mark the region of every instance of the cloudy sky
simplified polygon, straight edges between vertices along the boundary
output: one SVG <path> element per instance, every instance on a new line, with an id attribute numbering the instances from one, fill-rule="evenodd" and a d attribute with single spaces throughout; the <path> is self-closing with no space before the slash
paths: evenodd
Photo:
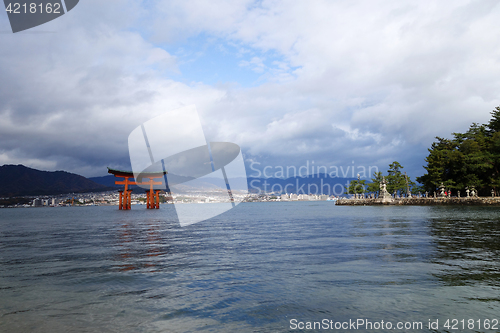
<path id="1" fill-rule="evenodd" d="M 76 8 L 56 20 L 24 32 L 12 34 L 6 12 L 0 15 L 0 164 L 21 164 L 44 170 L 64 170 L 88 176 L 106 175 L 106 167 L 129 168 L 127 137 L 140 124 L 165 112 L 192 104 L 196 104 L 208 140 L 233 142 L 241 145 L 248 168 L 253 161 L 254 167 L 303 166 L 306 162 L 327 166 L 377 166 L 385 172 L 390 161 L 398 160 L 412 178 L 422 175 L 428 148 L 436 136 L 465 131 L 472 122 L 486 123 L 494 107 L 500 105 L 500 3 L 492 0 L 464 1 L 368 1 L 345 0 L 334 1 L 160 0 L 81 0 Z M 166 135 L 166 142 L 172 144 L 181 139 Z"/>

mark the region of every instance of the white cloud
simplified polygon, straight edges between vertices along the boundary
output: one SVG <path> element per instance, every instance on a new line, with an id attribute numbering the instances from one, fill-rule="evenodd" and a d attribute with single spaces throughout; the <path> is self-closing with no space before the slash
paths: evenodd
<path id="1" fill-rule="evenodd" d="M 267 67 L 264 63 L 264 59 L 259 57 L 252 57 L 252 59 L 248 61 L 244 60 L 240 61 L 240 66 L 245 67 L 249 67 L 255 72 L 260 73 L 264 73 L 264 72 L 267 68 Z"/>

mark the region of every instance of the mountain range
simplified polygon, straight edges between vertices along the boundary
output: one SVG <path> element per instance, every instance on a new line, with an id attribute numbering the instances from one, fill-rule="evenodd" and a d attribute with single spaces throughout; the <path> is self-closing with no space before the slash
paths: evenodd
<path id="1" fill-rule="evenodd" d="M 104 191 L 109 190 L 109 187 L 95 182 L 79 175 L 62 171 L 56 171 L 52 172 L 46 171 L 42 171 L 30 168 L 23 165 L 4 165 L 0 167 L 0 197 L 30 196 L 39 195 L 53 195 L 70 193 L 93 192 Z"/>
<path id="2" fill-rule="evenodd" d="M 232 190 L 245 190 L 247 187 L 250 193 L 258 193 L 273 192 L 278 193 L 315 194 L 340 195 L 345 191 L 344 186 L 349 182 L 356 178 L 345 178 L 329 177 L 328 174 L 316 174 L 303 177 L 298 176 L 287 178 L 272 178 L 242 177 L 232 178 L 230 182 Z M 168 174 L 167 179 L 171 189 L 175 193 L 181 193 L 203 189 L 225 188 L 224 182 L 221 178 L 207 177 L 192 179 L 186 177 Z M 110 187 L 122 187 L 114 184 L 116 178 L 111 175 L 107 176 L 88 178 L 97 183 Z"/>
<path id="3" fill-rule="evenodd" d="M 88 178 L 75 174 L 63 171 L 42 171 L 30 168 L 23 165 L 2 165 L 0 169 L 0 197 L 32 196 L 41 195 L 53 195 L 71 193 L 98 192 L 118 189 L 123 186 L 114 184 L 116 178 L 112 175 Z M 344 192 L 344 186 L 355 178 L 333 178 L 325 174 L 317 174 L 305 177 L 273 178 L 240 177 L 231 179 L 232 190 L 243 190 L 247 188 L 252 193 L 274 192 L 279 193 L 294 193 L 340 195 Z M 195 179 L 169 174 L 167 178 L 173 193 L 181 193 L 206 189 L 226 188 L 222 179 L 206 177 Z M 143 192 L 145 189 L 136 188 L 136 192 Z"/>

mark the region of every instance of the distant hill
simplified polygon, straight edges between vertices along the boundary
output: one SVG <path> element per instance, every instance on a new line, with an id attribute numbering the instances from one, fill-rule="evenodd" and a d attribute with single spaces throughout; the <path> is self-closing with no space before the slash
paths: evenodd
<path id="1" fill-rule="evenodd" d="M 63 171 L 48 172 L 34 169 L 21 165 L 2 165 L 0 169 L 0 197 L 9 197 L 34 195 L 50 195 L 70 193 L 107 191 L 111 189 L 122 188 L 122 185 L 114 185 L 116 178 L 112 175 L 89 178 Z M 244 189 L 247 184 L 249 192 L 256 193 L 266 192 L 309 193 L 339 194 L 343 192 L 343 186 L 353 178 L 332 178 L 322 174 L 304 177 L 294 177 L 286 179 L 274 178 L 247 178 L 241 177 L 232 179 L 233 190 Z M 208 177 L 196 179 L 173 175 L 168 175 L 168 180 L 173 192 L 182 192 L 200 189 L 217 188 L 224 188 L 225 186 L 221 179 Z M 136 188 L 137 193 L 142 192 L 145 189 Z M 185 181 L 190 181 L 187 187 Z"/>
<path id="2" fill-rule="evenodd" d="M 285 179 L 279 178 L 260 178 L 248 177 L 247 179 L 243 177 L 233 178 L 231 182 L 233 190 L 243 190 L 246 186 L 251 193 L 278 192 L 284 193 L 309 194 L 317 194 L 340 195 L 344 192 L 344 186 L 356 178 L 334 178 L 330 177 L 326 174 L 317 174 L 304 177 L 293 177 Z M 207 177 L 196 179 L 169 174 L 167 176 L 169 184 L 173 192 L 195 191 L 204 188 L 225 188 L 225 185 L 220 178 Z M 116 179 L 112 174 L 108 176 L 89 178 L 95 182 L 110 187 L 122 187 L 122 185 L 114 185 Z M 184 182 L 189 181 L 189 186 Z"/>
<path id="3" fill-rule="evenodd" d="M 250 177 L 247 179 L 249 192 L 254 193 L 267 193 L 271 192 L 278 193 L 313 194 L 322 194 L 339 196 L 343 194 L 345 190 L 344 186 L 348 185 L 348 183 L 357 178 L 347 178 L 329 177 L 328 174 L 316 174 L 302 177 L 278 178 L 256 178 Z"/>
<path id="4" fill-rule="evenodd" d="M 95 177 L 89 177 L 88 179 L 98 184 L 109 187 L 114 187 L 118 188 L 118 187 L 122 188 L 124 186 L 122 185 L 116 185 L 115 182 L 117 180 L 124 180 L 122 179 L 117 178 L 113 175 L 105 175 L 107 176 Z"/>
<path id="5" fill-rule="evenodd" d="M 82 176 L 62 171 L 49 172 L 29 168 L 23 165 L 4 165 L 0 167 L 0 197 L 7 197 L 35 195 L 51 195 L 82 192 L 105 191 L 108 187 L 97 183 Z"/>

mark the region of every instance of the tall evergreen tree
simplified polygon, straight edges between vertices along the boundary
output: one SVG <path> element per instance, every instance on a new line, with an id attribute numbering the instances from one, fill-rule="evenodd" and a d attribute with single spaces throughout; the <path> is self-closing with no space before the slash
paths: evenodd
<path id="1" fill-rule="evenodd" d="M 486 125 L 491 133 L 496 133 L 500 132 L 500 106 L 498 106 L 492 111 L 491 112 L 492 117 L 487 125 Z"/>
<path id="2" fill-rule="evenodd" d="M 375 193 L 377 197 L 378 197 L 380 189 L 380 183 L 381 183 L 383 178 L 382 173 L 382 172 L 378 171 L 380 172 L 374 172 L 373 175 L 372 182 L 368 184 L 368 192 L 370 192 Z"/>
<path id="3" fill-rule="evenodd" d="M 353 180 L 349 182 L 349 187 L 345 187 L 346 191 L 345 194 L 358 194 L 365 193 L 366 191 L 366 180 Z"/>
<path id="4" fill-rule="evenodd" d="M 389 165 L 387 180 L 387 191 L 392 194 L 394 192 L 406 193 L 406 182 L 405 177 L 400 170 L 404 168 L 399 162 L 395 161 Z"/>
<path id="5" fill-rule="evenodd" d="M 427 164 L 426 169 L 427 173 L 416 180 L 421 182 L 428 191 L 435 191 L 442 182 L 448 189 L 463 190 L 467 187 L 475 187 L 483 195 L 487 195 L 491 189 L 500 188 L 500 117 L 500 106 L 491 112 L 492 118 L 486 126 L 473 123 L 466 133 L 453 133 L 453 140 L 438 137 L 429 150 L 429 154 L 426 160 Z"/>

